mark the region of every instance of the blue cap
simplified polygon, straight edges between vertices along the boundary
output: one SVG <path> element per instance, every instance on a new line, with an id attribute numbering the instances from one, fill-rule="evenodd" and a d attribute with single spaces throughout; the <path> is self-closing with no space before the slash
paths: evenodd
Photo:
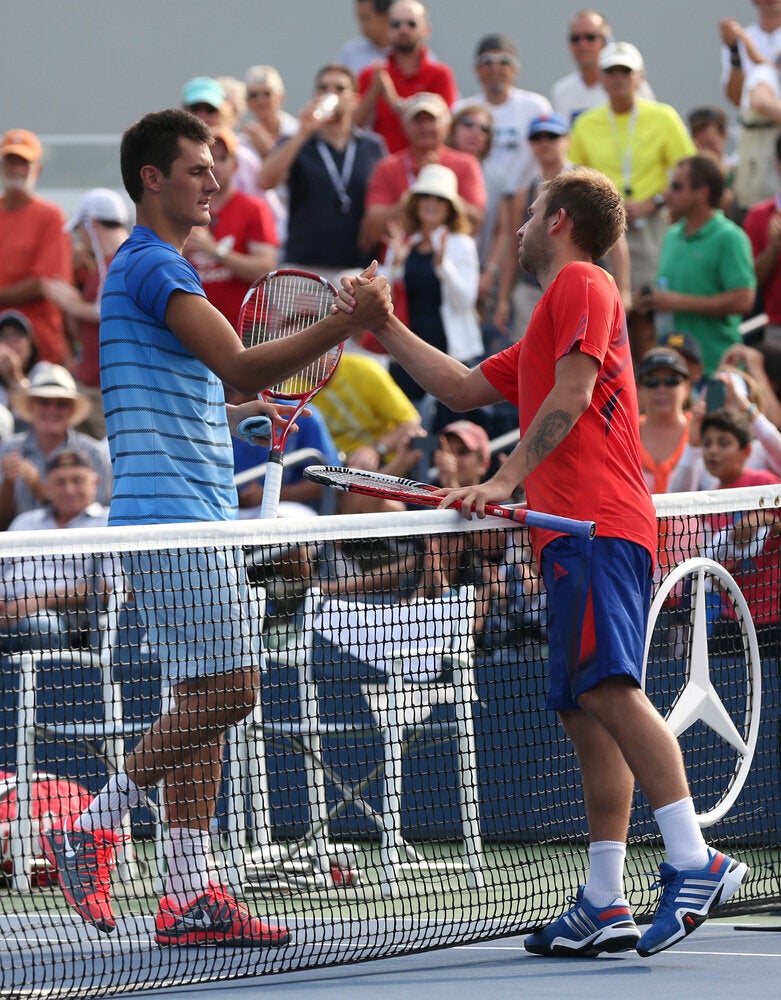
<path id="1" fill-rule="evenodd" d="M 528 139 L 539 133 L 549 133 L 558 136 L 567 135 L 570 130 L 569 126 L 565 119 L 554 111 L 549 114 L 542 115 L 535 118 L 531 123 L 528 130 Z"/>
<path id="2" fill-rule="evenodd" d="M 225 102 L 225 93 L 218 81 L 209 77 L 197 77 L 190 80 L 184 85 L 182 99 L 185 107 L 201 103 L 209 104 L 216 109 L 220 109 Z"/>

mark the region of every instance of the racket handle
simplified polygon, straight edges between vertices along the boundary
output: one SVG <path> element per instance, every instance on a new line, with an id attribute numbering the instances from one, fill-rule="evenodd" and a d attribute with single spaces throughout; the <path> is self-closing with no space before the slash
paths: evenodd
<path id="1" fill-rule="evenodd" d="M 276 518 L 278 514 L 279 504 L 283 473 L 283 456 L 281 451 L 272 450 L 267 463 L 260 514 L 261 518 Z"/>
<path id="2" fill-rule="evenodd" d="M 578 537 L 589 539 L 594 539 L 596 532 L 596 524 L 592 521 L 583 521 L 537 511 L 529 510 L 525 508 L 512 508 L 512 518 L 531 527 L 556 531 Z"/>

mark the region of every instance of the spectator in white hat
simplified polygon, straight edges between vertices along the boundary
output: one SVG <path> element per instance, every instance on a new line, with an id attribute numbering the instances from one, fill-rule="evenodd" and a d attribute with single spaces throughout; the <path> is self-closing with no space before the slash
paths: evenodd
<path id="1" fill-rule="evenodd" d="M 44 481 L 46 466 L 56 453 L 66 448 L 84 452 L 100 475 L 97 498 L 101 504 L 108 505 L 110 501 L 112 477 L 108 452 L 104 445 L 93 438 L 74 429 L 87 415 L 92 407 L 89 399 L 80 392 L 71 374 L 64 367 L 40 361 L 31 372 L 29 385 L 17 391 L 13 398 L 15 412 L 30 425 L 28 430 L 15 434 L 0 445 L 0 529 L 5 529 L 18 514 L 42 505 L 47 499 Z"/>
<path id="2" fill-rule="evenodd" d="M 75 372 L 81 392 L 91 401 L 91 410 L 79 429 L 98 439 L 106 437 L 99 371 L 99 334 L 100 300 L 107 269 L 116 251 L 129 235 L 128 229 L 130 213 L 128 203 L 115 191 L 105 188 L 93 188 L 83 196 L 75 213 L 65 226 L 72 236 L 74 247 L 74 284 L 55 278 L 42 279 L 43 294 L 60 307 L 75 327 L 75 340 L 78 350 Z"/>
<path id="3" fill-rule="evenodd" d="M 483 352 L 483 339 L 476 312 L 480 269 L 476 244 L 470 233 L 470 226 L 465 204 L 458 192 L 457 178 L 452 170 L 441 164 L 430 164 L 423 167 L 405 198 L 400 222 L 390 220 L 387 239 L 388 251 L 385 267 L 394 287 L 394 300 L 403 300 L 410 325 L 424 340 L 467 364 L 473 363 Z M 391 365 L 390 372 L 407 396 L 417 405 L 422 405 L 425 393 L 395 360 Z M 430 427 L 435 430 L 451 418 L 450 411 L 440 405 L 440 410 Z"/>

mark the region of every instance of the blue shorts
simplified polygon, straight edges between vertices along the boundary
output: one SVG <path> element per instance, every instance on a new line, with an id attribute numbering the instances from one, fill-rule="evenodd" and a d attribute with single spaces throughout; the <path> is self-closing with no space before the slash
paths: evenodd
<path id="1" fill-rule="evenodd" d="M 556 711 L 577 708 L 577 698 L 609 676 L 626 676 L 641 685 L 646 627 L 652 587 L 650 554 L 641 545 L 621 539 L 598 537 L 592 541 L 565 536 L 554 539 L 542 551 L 542 573 L 548 597 L 549 681 L 547 708 Z"/>
<path id="2" fill-rule="evenodd" d="M 243 553 L 241 549 L 190 550 L 179 549 L 168 551 L 134 552 L 123 554 L 123 565 L 131 585 L 141 621 L 147 632 L 149 645 L 160 662 L 163 679 L 172 685 L 185 681 L 261 665 L 260 616 L 256 601 L 247 584 Z"/>

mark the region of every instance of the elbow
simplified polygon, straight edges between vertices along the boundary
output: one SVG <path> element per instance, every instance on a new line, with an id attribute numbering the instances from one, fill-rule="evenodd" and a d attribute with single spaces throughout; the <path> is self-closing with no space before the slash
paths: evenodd
<path id="1" fill-rule="evenodd" d="M 755 290 L 751 288 L 741 290 L 739 298 L 737 312 L 741 314 L 749 313 L 753 308 L 755 301 Z"/>

